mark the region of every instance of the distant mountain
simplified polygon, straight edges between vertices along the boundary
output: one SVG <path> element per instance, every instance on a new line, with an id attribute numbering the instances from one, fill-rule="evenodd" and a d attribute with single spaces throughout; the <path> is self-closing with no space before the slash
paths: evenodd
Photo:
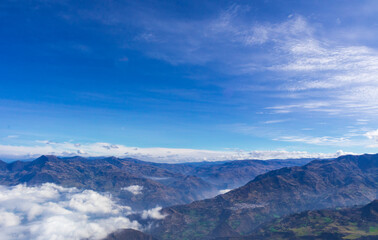
<path id="1" fill-rule="evenodd" d="M 222 164 L 210 164 L 201 166 L 191 170 L 188 174 L 197 176 L 201 177 L 210 182 L 217 185 L 221 186 L 226 189 L 231 189 L 239 187 L 245 184 L 250 181 L 256 176 L 269 171 L 285 167 L 292 166 L 300 166 L 305 164 L 315 159 L 288 159 L 284 160 L 254 160 L 232 161 L 226 162 Z"/>
<path id="2" fill-rule="evenodd" d="M 171 207 L 164 209 L 164 213 L 168 215 L 165 219 L 157 222 L 157 227 L 153 228 L 152 233 L 162 239 L 209 239 L 221 237 L 236 237 L 252 233 L 258 226 L 275 218 L 308 210 L 342 207 L 368 203 L 378 197 L 378 155 L 362 155 L 360 156 L 344 156 L 334 160 L 315 160 L 302 167 L 287 167 L 260 175 L 244 186 L 214 198 L 194 202 L 190 204 Z"/>
<path id="3" fill-rule="evenodd" d="M 305 240 L 312 239 L 332 240 L 353 239 L 378 239 L 378 200 L 376 200 L 362 207 L 356 207 L 341 209 L 331 209 L 312 211 L 308 211 L 288 216 L 284 218 L 279 218 L 260 227 L 251 235 L 238 238 L 219 238 L 216 240 L 262 240 L 271 239 L 282 240 L 301 239 Z"/>
<path id="4" fill-rule="evenodd" d="M 176 164 L 156 163 L 147 163 L 177 173 L 200 177 L 222 189 L 232 189 L 244 185 L 258 175 L 266 172 L 284 167 L 295 166 L 301 166 L 315 159 L 307 158 L 300 159 L 292 159 L 256 160 L 239 160 L 231 161 L 209 162 L 200 162 Z"/>
<path id="5" fill-rule="evenodd" d="M 8 163 L 0 162 L 0 185 L 15 185 L 21 183 L 36 185 L 48 182 L 55 183 L 67 187 L 75 187 L 83 189 L 90 189 L 102 192 L 109 192 L 123 204 L 128 205 L 138 210 L 159 206 L 168 206 L 187 203 L 197 200 L 215 196 L 222 189 L 239 186 L 243 183 L 249 181 L 259 174 L 285 166 L 296 164 L 289 160 L 275 161 L 233 161 L 220 163 L 186 164 L 163 164 L 147 162 L 129 158 L 121 159 L 113 157 L 89 159 L 80 157 L 62 158 L 54 156 L 42 156 L 32 161 L 27 162 L 19 161 Z M 133 185 L 138 185 L 144 189 L 134 194 L 124 189 Z"/>
<path id="6" fill-rule="evenodd" d="M 7 163 L 1 160 L 0 161 L 0 170 L 2 171 L 6 170 L 7 164 Z"/>
<path id="7" fill-rule="evenodd" d="M 104 239 L 102 240 L 158 240 L 149 235 L 136 230 L 130 229 L 123 229 L 111 234 L 110 234 Z"/>

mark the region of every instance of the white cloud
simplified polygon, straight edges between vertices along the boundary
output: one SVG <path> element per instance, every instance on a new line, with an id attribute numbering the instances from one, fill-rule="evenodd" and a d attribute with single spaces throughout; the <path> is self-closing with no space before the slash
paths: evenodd
<path id="1" fill-rule="evenodd" d="M 301 142 L 309 144 L 322 145 L 334 145 L 338 146 L 343 145 L 349 145 L 353 144 L 349 138 L 345 137 L 334 137 L 326 136 L 320 137 L 300 136 L 283 136 L 281 137 L 276 138 L 273 140 L 280 141 L 297 142 Z"/>
<path id="2" fill-rule="evenodd" d="M 281 65 L 277 65 L 270 68 L 272 70 L 295 71 L 299 72 L 318 71 L 335 71 L 335 78 L 330 81 L 334 85 L 351 83 L 355 80 L 362 82 L 367 82 L 373 80 L 373 78 L 369 77 L 371 73 L 376 74 L 378 69 L 377 65 L 378 59 L 378 53 L 373 49 L 363 46 L 349 46 L 332 48 L 310 37 L 309 39 L 297 41 L 289 45 L 285 46 L 293 59 L 288 63 Z M 357 78 L 360 73 L 365 73 L 369 75 Z M 354 74 L 343 75 L 343 73 L 354 73 Z M 323 84 L 327 83 L 324 78 Z"/>
<path id="3" fill-rule="evenodd" d="M 265 124 L 272 124 L 285 122 L 289 120 L 290 119 L 278 119 L 276 120 L 270 120 L 262 122 Z"/>
<path id="4" fill-rule="evenodd" d="M 365 119 L 357 119 L 357 123 L 355 124 L 360 125 L 364 125 L 368 124 L 369 120 Z"/>
<path id="5" fill-rule="evenodd" d="M 224 194 L 232 190 L 233 189 L 222 189 L 224 190 L 220 190 L 219 193 L 220 194 Z"/>
<path id="6" fill-rule="evenodd" d="M 374 140 L 374 143 L 367 146 L 373 148 L 378 148 L 378 128 L 377 130 L 369 131 L 364 134 L 364 136 L 365 136 L 369 139 Z"/>
<path id="7" fill-rule="evenodd" d="M 137 195 L 142 194 L 143 186 L 135 185 L 130 185 L 130 186 L 122 188 L 122 190 L 125 190 L 130 192 L 134 195 Z"/>
<path id="8" fill-rule="evenodd" d="M 253 6 L 232 4 L 231 6 L 215 14 L 208 14 L 209 18 L 180 19 L 158 13 L 151 9 L 147 14 L 140 13 L 137 27 L 142 30 L 135 39 L 143 52 L 149 56 L 167 61 L 173 64 L 188 64 L 203 65 L 211 62 L 213 66 L 217 66 L 217 71 L 225 72 L 239 76 L 264 71 L 267 75 L 263 82 L 279 95 L 283 95 L 286 99 L 289 94 L 305 92 L 304 97 L 295 100 L 296 108 L 272 109 L 273 113 L 288 113 L 296 111 L 305 111 L 322 110 L 324 114 L 355 114 L 364 113 L 375 116 L 378 112 L 378 107 L 376 103 L 378 99 L 378 51 L 374 48 L 358 44 L 350 45 L 331 34 L 324 36 L 321 32 L 322 21 L 311 18 L 313 22 L 303 16 L 290 14 L 288 18 L 277 21 L 259 21 L 250 17 Z M 259 85 L 259 78 L 253 78 L 249 83 L 245 81 L 239 83 L 233 78 L 230 82 L 226 83 L 219 81 L 220 86 L 232 91 L 246 91 L 245 89 L 257 90 L 248 85 Z M 126 14 L 116 9 L 113 20 L 101 18 L 101 14 L 91 14 L 90 17 L 105 24 L 124 24 Z M 353 39 L 372 34 L 373 30 L 364 28 L 356 29 L 342 36 L 359 35 Z M 329 104 L 315 108 L 304 107 L 316 101 L 312 99 L 322 99 Z M 314 93 L 310 98 L 308 92 Z M 277 73 L 278 78 L 274 79 Z"/>
<path id="9" fill-rule="evenodd" d="M 212 40 L 215 41 L 220 40 L 214 37 L 223 35 L 222 41 L 226 40 L 230 43 L 237 42 L 250 47 L 254 45 L 260 45 L 272 41 L 281 41 L 284 39 L 289 39 L 307 36 L 311 36 L 313 31 L 312 27 L 307 22 L 302 16 L 291 16 L 285 21 L 277 23 L 271 23 L 241 22 L 239 17 L 249 10 L 248 7 L 236 5 L 234 5 L 221 13 L 218 18 L 216 18 L 212 21 L 203 25 L 203 28 L 207 29 L 208 34 L 207 36 L 212 34 Z"/>
<path id="10" fill-rule="evenodd" d="M 316 101 L 318 102 L 313 101 L 311 102 L 306 102 L 293 104 L 285 105 L 281 105 L 270 107 L 266 107 L 266 109 L 271 110 L 276 113 L 289 113 L 296 110 L 300 109 L 304 109 L 308 111 L 327 111 L 327 110 L 330 105 L 331 104 L 326 102 L 320 101 Z"/>
<path id="11" fill-rule="evenodd" d="M 5 138 L 12 139 L 19 138 L 19 135 L 9 135 Z"/>
<path id="12" fill-rule="evenodd" d="M 161 213 L 162 207 L 156 206 L 158 207 L 152 208 L 154 209 L 145 210 L 143 211 L 142 216 L 143 219 L 148 219 L 148 218 L 160 220 L 161 219 L 163 219 L 167 216 Z"/>
<path id="13" fill-rule="evenodd" d="M 362 113 L 370 115 L 378 113 L 378 108 L 376 104 L 378 100 L 378 50 L 361 45 L 351 46 L 346 46 L 329 41 L 326 39 L 318 39 L 312 34 L 307 35 L 285 38 L 277 43 L 278 52 L 281 63 L 277 63 L 266 67 L 265 69 L 281 74 L 279 87 L 276 90 L 282 93 L 286 91 L 291 93 L 286 95 L 295 96 L 295 104 L 289 104 L 281 106 L 275 106 L 268 108 L 277 113 L 287 113 L 295 111 L 322 111 L 329 114 L 358 114 Z M 308 106 L 312 104 L 316 105 L 320 101 L 312 99 L 322 99 L 323 104 L 314 108 Z M 284 93 L 283 97 L 287 97 Z"/>
<path id="14" fill-rule="evenodd" d="M 83 213 L 91 213 L 114 214 L 118 214 L 122 210 L 126 210 L 130 211 L 131 209 L 128 207 L 121 207 L 117 206 L 110 200 L 109 196 L 104 196 L 96 192 L 90 190 L 86 190 L 81 193 L 76 194 L 70 199 L 69 203 L 69 207 Z"/>
<path id="15" fill-rule="evenodd" d="M 367 132 L 364 134 L 367 138 L 372 139 L 378 141 L 378 129 L 376 130 L 375 130 Z"/>
<path id="16" fill-rule="evenodd" d="M 310 153 L 303 151 L 254 151 L 232 150 L 217 151 L 192 149 L 166 148 L 144 148 L 128 147 L 120 144 L 100 143 L 81 143 L 63 142 L 61 143 L 45 141 L 42 143 L 40 142 L 35 145 L 31 146 L 0 145 L 0 157 L 7 159 L 27 159 L 39 157 L 41 155 L 75 156 L 77 155 L 85 157 L 111 156 L 122 157 L 130 157 L 146 161 L 175 163 L 176 162 L 189 162 L 212 161 L 232 160 L 255 159 L 265 160 L 269 159 L 304 158 L 328 158 L 337 156 L 336 152 L 327 154 L 321 153 Z M 317 139 L 303 138 L 301 139 L 307 142 L 318 143 L 329 141 L 331 143 L 344 143 L 349 140 L 346 138 L 340 138 L 325 137 Z M 299 138 L 284 137 L 280 140 L 293 141 L 300 141 Z"/>
<path id="17" fill-rule="evenodd" d="M 118 205 L 108 196 L 89 190 L 79 190 L 75 188 L 64 188 L 51 183 L 47 183 L 37 187 L 30 187 L 23 185 L 19 185 L 12 187 L 0 186 L 0 239 L 32 239 L 47 240 L 54 239 L 58 240 L 62 239 L 102 239 L 108 234 L 120 228 L 127 228 L 140 229 L 141 227 L 139 223 L 135 221 L 130 221 L 126 216 L 132 213 L 130 208 Z"/>
<path id="18" fill-rule="evenodd" d="M 9 227 L 19 225 L 21 221 L 20 217 L 11 212 L 3 211 L 5 210 L 0 210 L 0 228 L 5 227 Z"/>

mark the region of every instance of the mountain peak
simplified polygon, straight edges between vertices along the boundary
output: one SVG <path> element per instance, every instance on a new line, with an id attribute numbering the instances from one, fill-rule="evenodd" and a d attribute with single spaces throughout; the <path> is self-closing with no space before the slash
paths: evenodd
<path id="1" fill-rule="evenodd" d="M 42 163 L 42 162 L 44 163 L 48 161 L 56 161 L 60 159 L 57 156 L 53 155 L 41 155 L 41 156 L 33 161 L 34 162 L 38 163 Z"/>

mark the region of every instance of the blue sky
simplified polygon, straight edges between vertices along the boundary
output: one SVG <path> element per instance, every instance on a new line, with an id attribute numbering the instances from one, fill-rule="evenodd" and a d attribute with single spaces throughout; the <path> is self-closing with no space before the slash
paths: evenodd
<path id="1" fill-rule="evenodd" d="M 357 153 L 376 152 L 378 147 L 378 3 L 373 1 L 147 1 L 0 1 L 0 156 L 18 156 L 44 152 L 31 150 L 48 146 L 61 155 L 85 152 L 80 148 L 98 143 L 114 144 L 120 146 L 146 148 L 179 148 L 221 151 L 273 151 L 317 153 L 332 153 L 340 150 Z M 78 149 L 63 149 L 68 143 Z M 51 147 L 52 142 L 60 147 Z"/>

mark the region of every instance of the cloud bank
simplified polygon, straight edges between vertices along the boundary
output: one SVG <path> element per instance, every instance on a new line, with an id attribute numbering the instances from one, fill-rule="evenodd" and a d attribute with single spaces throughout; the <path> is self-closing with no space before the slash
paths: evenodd
<path id="1" fill-rule="evenodd" d="M 257 159 L 263 160 L 272 159 L 303 158 L 331 158 L 352 153 L 347 153 L 340 150 L 335 153 L 311 153 L 303 151 L 253 151 L 231 150 L 217 151 L 190 149 L 168 148 L 144 148 L 130 147 L 118 144 L 102 143 L 101 142 L 95 143 L 82 144 L 69 142 L 61 142 L 61 143 L 46 141 L 37 141 L 33 146 L 0 145 L 0 158 L 9 159 L 27 159 L 39 157 L 41 155 L 56 155 L 66 157 L 73 156 L 94 157 L 105 156 L 128 157 L 134 158 L 147 161 L 158 162 L 176 163 L 183 162 L 217 161 L 230 160 Z"/>
<path id="2" fill-rule="evenodd" d="M 6 240 L 15 239 L 61 240 L 70 239 L 101 239 L 105 237 L 110 233 L 121 228 L 127 228 L 140 229 L 141 225 L 135 221 L 130 221 L 126 216 L 133 212 L 129 207 L 116 204 L 110 197 L 90 190 L 79 190 L 75 188 L 65 188 L 51 183 L 47 183 L 37 187 L 29 187 L 25 185 L 19 185 L 12 187 L 0 186 L 0 239 Z"/>

